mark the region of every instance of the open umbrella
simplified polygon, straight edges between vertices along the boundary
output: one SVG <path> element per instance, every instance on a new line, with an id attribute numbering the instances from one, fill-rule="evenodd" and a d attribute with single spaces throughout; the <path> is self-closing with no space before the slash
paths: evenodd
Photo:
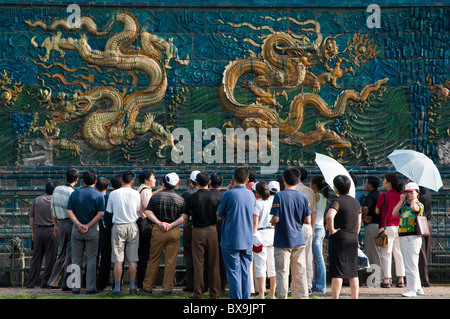
<path id="1" fill-rule="evenodd" d="M 397 171 L 410 179 L 419 185 L 433 190 L 437 192 L 443 185 L 440 174 L 436 166 L 431 159 L 422 153 L 411 150 L 394 150 L 388 157 L 393 164 Z"/>
<path id="2" fill-rule="evenodd" d="M 349 177 L 351 182 L 351 187 L 349 193 L 352 197 L 355 197 L 355 186 L 351 177 L 349 173 L 344 166 L 332 158 L 328 156 L 318 153 L 317 152 L 315 160 L 321 171 L 327 184 L 333 189 L 333 180 L 336 176 L 341 175 L 345 175 Z"/>

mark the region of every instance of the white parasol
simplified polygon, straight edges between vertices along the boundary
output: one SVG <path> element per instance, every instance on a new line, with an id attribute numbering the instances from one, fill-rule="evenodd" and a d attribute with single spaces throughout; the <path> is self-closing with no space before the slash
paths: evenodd
<path id="1" fill-rule="evenodd" d="M 411 150 L 394 150 L 388 157 L 393 164 L 397 171 L 410 179 L 419 185 L 433 190 L 437 192 L 443 185 L 440 174 L 436 166 L 431 159 L 422 153 Z"/>
<path id="2" fill-rule="evenodd" d="M 315 160 L 321 171 L 327 184 L 333 189 L 333 180 L 336 176 L 341 175 L 345 175 L 349 177 L 351 182 L 351 186 L 349 192 L 349 196 L 355 197 L 355 186 L 351 177 L 349 173 L 344 166 L 332 158 L 328 156 L 318 153 L 317 152 Z"/>

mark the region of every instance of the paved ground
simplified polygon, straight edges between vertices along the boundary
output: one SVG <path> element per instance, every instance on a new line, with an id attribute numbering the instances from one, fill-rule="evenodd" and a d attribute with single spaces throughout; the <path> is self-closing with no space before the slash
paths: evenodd
<path id="1" fill-rule="evenodd" d="M 9 288 L 0 288 L 0 299 L 8 297 L 13 297 L 25 299 L 37 299 L 48 296 L 65 296 L 70 297 L 75 296 L 70 292 L 64 292 L 58 289 L 45 289 L 35 288 L 31 289 L 25 288 L 7 287 Z M 408 299 L 400 295 L 404 292 L 406 292 L 406 288 L 381 288 L 360 286 L 359 299 Z M 416 297 L 414 299 L 450 299 L 450 285 L 446 285 L 434 286 L 424 289 L 424 295 Z M 189 299 L 192 294 L 183 292 L 181 288 L 175 288 L 172 295 L 178 297 L 178 299 Z M 351 295 L 349 287 L 343 287 L 340 298 L 345 299 L 349 299 Z M 318 295 L 313 298 L 319 299 L 331 299 L 331 292 L 329 288 L 326 295 Z M 154 291 L 153 295 L 155 298 L 160 294 L 163 299 L 161 287 L 157 287 Z M 109 299 L 110 294 L 104 291 L 101 295 L 96 295 L 96 298 L 104 296 Z M 89 298 L 92 296 L 84 294 L 84 288 L 79 296 L 85 298 Z M 126 295 L 127 289 L 124 290 L 124 295 Z"/>

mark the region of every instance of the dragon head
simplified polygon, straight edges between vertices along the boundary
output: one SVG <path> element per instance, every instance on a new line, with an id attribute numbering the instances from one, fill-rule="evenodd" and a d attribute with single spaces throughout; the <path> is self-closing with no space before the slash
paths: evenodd
<path id="1" fill-rule="evenodd" d="M 339 53 L 338 49 L 338 45 L 337 45 L 335 40 L 331 38 L 326 38 L 324 42 L 322 43 L 321 48 L 321 52 L 323 56 L 326 60 L 331 60 L 337 57 L 338 53 Z"/>
<path id="2" fill-rule="evenodd" d="M 282 45 L 276 44 L 275 49 L 282 53 L 285 56 L 287 56 L 292 59 L 292 61 L 297 63 L 302 64 L 307 67 L 312 67 L 314 64 L 314 59 L 317 54 L 319 49 L 316 43 L 309 43 L 305 44 L 298 41 L 292 40 L 292 42 L 287 45 Z"/>

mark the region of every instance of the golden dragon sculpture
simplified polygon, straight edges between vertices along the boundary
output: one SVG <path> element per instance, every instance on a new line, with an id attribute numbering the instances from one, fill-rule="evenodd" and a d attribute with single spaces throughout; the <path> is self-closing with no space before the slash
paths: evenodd
<path id="1" fill-rule="evenodd" d="M 40 46 L 46 49 L 46 54 L 38 57 L 45 63 L 49 58 L 51 51 L 56 50 L 63 58 L 66 50 L 77 51 L 82 60 L 94 66 L 127 71 L 141 72 L 145 74 L 149 82 L 146 88 L 126 95 L 115 88 L 110 86 L 97 88 L 86 92 L 80 92 L 70 95 L 62 93 L 58 95 L 59 103 L 51 103 L 51 89 L 44 89 L 38 95 L 42 104 L 46 104 L 54 111 L 46 122 L 44 126 L 33 128 L 42 132 L 47 141 L 53 144 L 56 148 L 69 150 L 77 156 L 82 152 L 80 142 L 75 140 L 60 139 L 58 125 L 85 116 L 84 123 L 81 130 L 82 137 L 86 144 L 95 150 L 104 151 L 109 151 L 138 135 L 151 131 L 153 135 L 149 142 L 151 147 L 153 141 L 157 140 L 161 142 L 157 152 L 158 157 L 163 157 L 160 152 L 165 146 L 175 148 L 173 137 L 170 131 L 154 121 L 154 116 L 150 113 L 145 113 L 142 120 L 137 120 L 140 112 L 157 104 L 163 100 L 167 86 L 167 79 L 165 71 L 171 58 L 183 65 L 188 65 L 189 57 L 185 60 L 179 59 L 177 51 L 171 40 L 167 41 L 147 32 L 140 32 L 138 21 L 132 14 L 122 11 L 118 11 L 109 16 L 109 21 L 100 32 L 96 23 L 88 16 L 81 16 L 80 29 L 84 29 L 90 34 L 96 37 L 102 37 L 109 34 L 114 24 L 119 23 L 124 26 L 120 32 L 112 34 L 106 43 L 103 51 L 92 49 L 88 42 L 87 34 L 83 34 L 78 38 L 63 38 L 61 30 L 54 36 L 46 38 Z M 76 31 L 66 19 L 55 20 L 50 26 L 46 24 L 41 20 L 33 22 L 25 21 L 31 28 L 39 27 L 53 32 L 60 26 L 67 31 Z M 140 47 L 136 48 L 130 46 L 140 36 Z M 39 47 L 34 38 L 30 41 L 34 46 Z M 107 108 L 99 107 L 106 101 Z M 163 52 L 165 56 L 164 63 L 160 62 L 164 59 Z"/>
<path id="2" fill-rule="evenodd" d="M 341 69 L 341 63 L 347 60 L 339 56 L 338 48 L 333 38 L 326 38 L 323 42 L 319 23 L 314 20 L 309 20 L 301 22 L 288 18 L 294 22 L 303 25 L 312 24 L 314 29 L 309 29 L 317 34 L 316 41 L 308 41 L 300 40 L 293 35 L 283 32 L 272 32 L 266 36 L 261 46 L 261 53 L 257 56 L 251 53 L 251 57 L 231 61 L 225 68 L 219 91 L 221 102 L 226 111 L 242 121 L 241 125 L 244 129 L 250 127 L 271 129 L 275 128 L 279 129 L 280 142 L 287 144 L 307 147 L 320 141 L 329 144 L 332 149 L 338 149 L 338 157 L 342 156 L 345 151 L 351 152 L 351 143 L 335 132 L 324 127 L 324 123 L 318 123 L 315 131 L 305 133 L 299 132 L 303 122 L 305 108 L 311 106 L 317 110 L 320 115 L 326 118 L 335 118 L 344 114 L 348 100 L 364 102 L 371 92 L 377 91 L 388 79 L 382 79 L 373 84 L 365 86 L 359 93 L 354 90 L 346 90 L 340 93 L 332 108 L 317 94 L 324 85 L 329 82 L 337 88 L 336 80 L 348 73 L 355 74 L 352 67 Z M 313 87 L 313 93 L 300 93 L 293 97 L 286 118 L 280 117 L 279 110 L 283 108 L 276 98 L 284 96 L 288 102 L 287 90 L 301 87 Z M 241 103 L 236 96 L 236 89 L 245 88 L 252 92 L 256 101 L 250 104 Z M 311 68 L 322 62 L 325 72 L 318 75 L 312 73 Z M 328 65 L 332 60 L 336 61 L 333 68 Z M 230 23 L 233 27 L 241 26 Z"/>

